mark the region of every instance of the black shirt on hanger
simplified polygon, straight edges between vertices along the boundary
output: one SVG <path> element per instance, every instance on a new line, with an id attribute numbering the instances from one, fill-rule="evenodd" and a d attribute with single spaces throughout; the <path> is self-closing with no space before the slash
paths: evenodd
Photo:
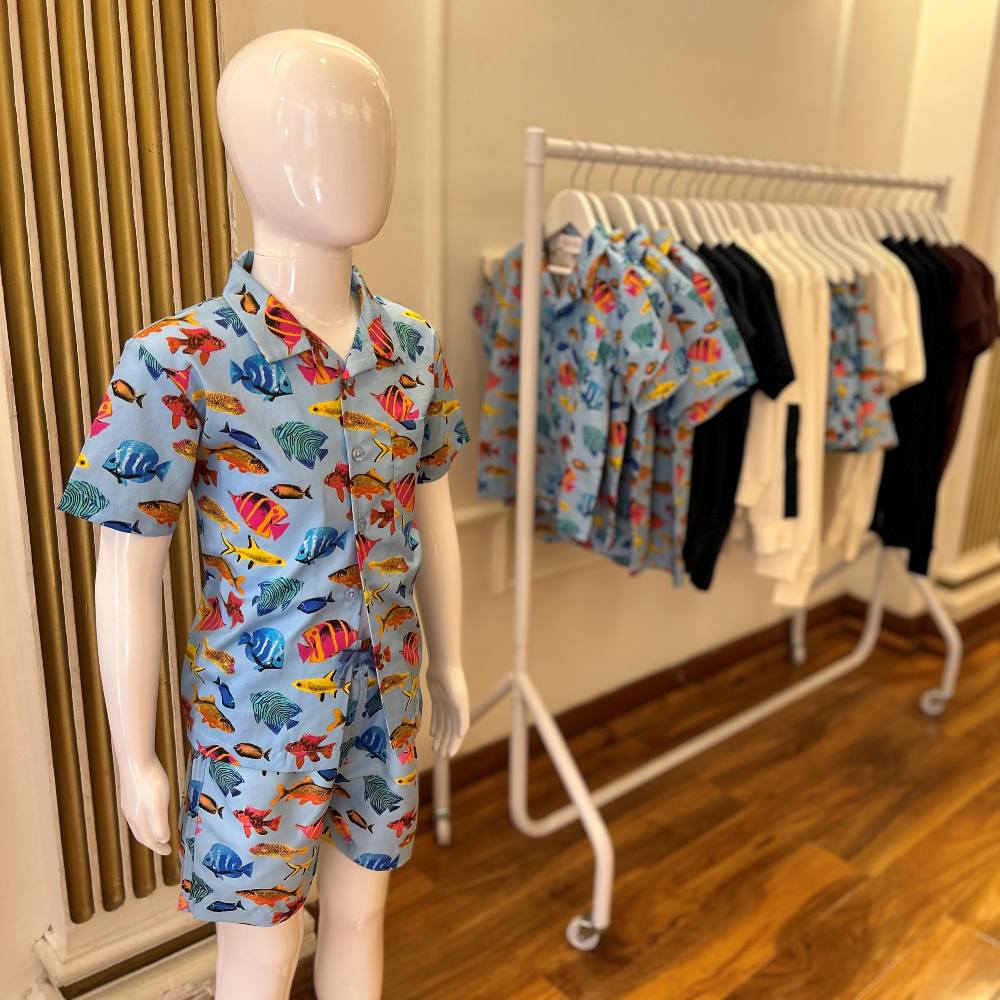
<path id="1" fill-rule="evenodd" d="M 730 401 L 721 411 L 695 429 L 687 532 L 683 552 L 685 566 L 693 584 L 701 590 L 709 590 L 719 556 L 732 522 L 755 386 Z M 699 247 L 697 253 L 716 278 L 726 298 L 749 355 L 761 390 L 774 399 L 795 378 L 772 282 L 766 270 L 744 249 L 732 245 L 717 248 Z"/>
<path id="2" fill-rule="evenodd" d="M 954 291 L 949 270 L 924 241 L 885 239 L 883 244 L 900 258 L 911 274 L 918 292 L 926 366 L 926 379 L 891 398 L 890 404 L 899 444 L 886 452 L 872 527 L 886 545 L 909 549 L 909 571 L 926 575 L 932 549 L 938 490 L 947 438 L 949 400 L 955 373 L 956 340 L 953 324 Z"/>

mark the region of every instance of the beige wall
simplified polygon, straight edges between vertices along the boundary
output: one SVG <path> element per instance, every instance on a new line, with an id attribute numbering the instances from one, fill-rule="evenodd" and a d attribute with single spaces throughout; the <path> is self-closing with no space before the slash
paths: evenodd
<path id="1" fill-rule="evenodd" d="M 657 146 L 876 167 L 955 173 L 959 198 L 967 197 L 980 126 L 979 112 L 992 50 L 994 0 L 969 2 L 967 19 L 949 19 L 942 0 L 880 0 L 879 4 L 831 0 L 686 3 L 681 0 L 616 7 L 600 0 L 454 0 L 450 3 L 387 0 L 361 5 L 222 0 L 224 57 L 259 32 L 303 25 L 341 35 L 369 52 L 387 74 L 399 124 L 398 179 L 390 220 L 382 235 L 356 253 L 359 264 L 378 291 L 429 312 L 437 321 L 474 435 L 485 362 L 469 309 L 478 292 L 481 255 L 507 250 L 521 235 L 521 152 L 525 125 L 540 125 L 557 134 Z M 541 690 L 555 710 L 581 702 L 666 665 L 782 618 L 742 552 L 725 553 L 712 594 L 674 589 L 662 574 L 632 577 L 603 560 L 540 544 L 534 604 L 533 664 Z M 474 455 L 469 451 L 451 475 L 453 497 L 464 518 L 461 533 L 465 589 L 464 656 L 475 702 L 509 666 L 511 595 L 491 586 L 498 573 L 495 521 L 469 518 L 476 510 Z M 467 750 L 503 733 L 507 724 L 499 710 L 470 733 Z M 932 85 L 957 67 L 963 71 L 945 103 Z M 897 607 L 912 609 L 910 594 L 898 581 L 892 592 Z M 552 191 L 568 176 L 558 164 L 547 178 Z M 241 244 L 250 239 L 245 213 L 237 213 Z M 862 594 L 868 580 L 862 571 L 849 580 Z M 936 128 L 946 128 L 951 144 L 934 143 Z M 426 210 L 442 198 L 443 222 Z M 836 580 L 817 600 L 843 588 Z"/>

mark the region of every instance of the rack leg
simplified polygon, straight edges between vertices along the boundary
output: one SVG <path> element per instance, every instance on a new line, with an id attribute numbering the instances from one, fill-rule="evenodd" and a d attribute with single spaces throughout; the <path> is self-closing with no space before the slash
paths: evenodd
<path id="1" fill-rule="evenodd" d="M 545 835 L 549 830 L 535 825 L 527 810 L 527 723 L 525 708 L 529 711 L 546 750 L 580 819 L 594 852 L 595 860 L 591 907 L 589 912 L 572 918 L 565 933 L 571 945 L 580 950 L 596 949 L 602 933 L 610 924 L 615 861 L 613 844 L 606 824 L 560 730 L 528 675 L 523 673 L 515 675 L 512 691 L 512 720 L 510 770 L 510 806 L 512 821 L 523 832 L 532 836 Z"/>
<path id="2" fill-rule="evenodd" d="M 807 610 L 803 608 L 794 611 L 789 624 L 789 652 L 792 663 L 796 666 L 801 666 L 806 662 L 807 656 L 806 638 L 807 616 Z"/>
<path id="3" fill-rule="evenodd" d="M 942 604 L 932 584 L 924 576 L 911 574 L 911 578 L 920 594 L 931 617 L 945 641 L 945 661 L 943 666 L 940 685 L 924 692 L 919 701 L 921 710 L 929 717 L 937 717 L 943 714 L 948 702 L 954 695 L 959 677 L 963 652 L 963 643 L 960 632 Z"/>
<path id="4" fill-rule="evenodd" d="M 450 760 L 443 756 L 437 756 L 433 768 L 433 817 L 435 837 L 438 845 L 442 847 L 450 846 L 452 836 L 450 798 Z"/>

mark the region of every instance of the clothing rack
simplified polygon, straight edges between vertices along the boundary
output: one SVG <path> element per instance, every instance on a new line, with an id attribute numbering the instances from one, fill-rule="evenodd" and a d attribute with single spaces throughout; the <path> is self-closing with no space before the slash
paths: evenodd
<path id="1" fill-rule="evenodd" d="M 535 462 L 521 460 L 516 468 L 513 658 L 512 671 L 472 713 L 473 722 L 509 695 L 511 700 L 511 729 L 509 739 L 509 811 L 513 824 L 527 836 L 544 837 L 579 819 L 593 848 L 595 860 L 590 909 L 570 920 L 565 933 L 570 943 L 579 950 L 594 949 L 610 924 L 615 862 L 614 846 L 599 808 L 675 768 L 860 667 L 875 649 L 883 618 L 883 592 L 887 561 L 894 553 L 878 544 L 874 580 L 861 635 L 852 651 L 837 661 L 595 790 L 589 789 L 563 736 L 529 674 L 529 647 L 535 508 Z M 526 129 L 518 442 L 519 456 L 536 455 L 536 425 L 545 165 L 549 159 L 771 178 L 782 180 L 854 185 L 879 189 L 895 188 L 933 193 L 936 209 L 944 211 L 949 188 L 948 178 L 919 178 L 874 171 L 686 153 L 551 137 L 541 128 Z M 956 688 L 962 657 L 961 636 L 926 577 L 909 574 L 931 617 L 944 638 L 946 653 L 940 684 L 922 695 L 919 708 L 929 716 L 941 715 Z M 571 801 L 540 819 L 528 812 L 528 719 L 529 714 Z M 439 758 L 434 767 L 434 821 L 438 844 L 447 845 L 451 839 L 449 761 Z M 806 610 L 793 612 L 789 633 L 790 656 L 795 665 L 805 662 Z M 843 567 L 843 562 L 823 573 L 814 586 Z"/>

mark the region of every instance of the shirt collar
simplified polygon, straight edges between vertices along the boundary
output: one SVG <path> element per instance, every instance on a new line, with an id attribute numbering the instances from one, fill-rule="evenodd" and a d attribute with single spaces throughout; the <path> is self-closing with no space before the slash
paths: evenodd
<path id="1" fill-rule="evenodd" d="M 290 310 L 252 275 L 253 249 L 247 249 L 233 263 L 222 296 L 239 318 L 267 361 L 276 362 L 307 352 L 316 352 L 322 361 L 331 352 L 327 344 L 298 321 Z M 392 323 L 383 299 L 371 293 L 356 266 L 352 266 L 351 291 L 359 297 L 360 309 L 358 325 L 345 362 L 347 374 L 355 376 L 377 365 L 375 344 L 388 345 Z"/>

